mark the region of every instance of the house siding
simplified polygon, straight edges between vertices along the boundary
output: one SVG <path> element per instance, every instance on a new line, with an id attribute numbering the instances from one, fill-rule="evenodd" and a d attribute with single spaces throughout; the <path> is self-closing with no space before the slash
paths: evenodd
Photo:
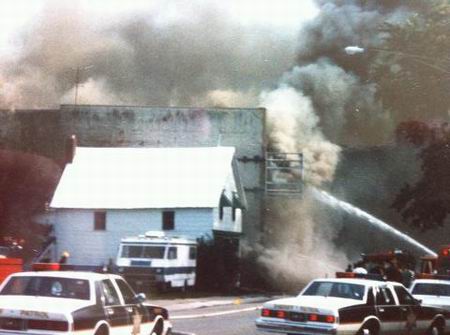
<path id="1" fill-rule="evenodd" d="M 57 210 L 52 217 L 57 243 L 56 254 L 60 256 L 63 251 L 68 251 L 70 255 L 68 263 L 79 265 L 98 265 L 107 264 L 110 258 L 115 260 L 121 237 L 134 236 L 150 231 L 161 231 L 162 225 L 162 211 L 167 210 L 175 210 L 175 230 L 165 232 L 169 235 L 181 236 L 191 239 L 196 239 L 202 237 L 211 238 L 214 221 L 214 212 L 212 208 L 203 209 L 192 208 L 188 209 L 160 209 L 126 210 L 106 210 L 106 231 L 94 231 L 94 210 Z"/>

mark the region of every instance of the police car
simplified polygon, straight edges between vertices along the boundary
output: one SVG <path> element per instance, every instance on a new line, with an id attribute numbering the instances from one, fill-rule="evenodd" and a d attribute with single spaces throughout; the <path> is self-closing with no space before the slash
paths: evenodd
<path id="1" fill-rule="evenodd" d="M 413 282 L 410 288 L 410 291 L 414 298 L 421 300 L 423 305 L 433 306 L 442 308 L 450 311 L 450 281 L 447 275 L 447 280 L 435 279 L 418 279 Z"/>
<path id="2" fill-rule="evenodd" d="M 435 307 L 422 306 L 419 301 L 413 298 L 403 285 L 396 283 L 363 279 L 346 278 L 318 279 L 311 282 L 297 297 L 274 300 L 264 304 L 260 316 L 256 321 L 256 325 L 259 330 L 267 332 L 310 335 L 331 334 L 343 335 L 348 334 L 356 335 L 371 334 L 435 334 L 439 335 L 445 332 L 447 312 Z"/>
<path id="3" fill-rule="evenodd" d="M 41 272 L 21 272 L 10 275 L 0 286 L 0 334 L 88 334 L 103 335 L 126 334 L 164 335 L 170 334 L 171 328 L 166 309 L 144 303 L 145 294 L 135 294 L 126 281 L 118 275 L 69 271 L 43 271 Z"/>

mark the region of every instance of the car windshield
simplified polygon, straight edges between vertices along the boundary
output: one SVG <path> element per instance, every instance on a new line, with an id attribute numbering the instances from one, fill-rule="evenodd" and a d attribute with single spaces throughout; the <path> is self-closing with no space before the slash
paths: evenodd
<path id="1" fill-rule="evenodd" d="M 143 258 L 156 259 L 160 259 L 164 258 L 165 246 L 143 246 L 123 245 L 121 256 L 125 258 Z"/>
<path id="2" fill-rule="evenodd" d="M 444 296 L 450 296 L 450 285 L 442 284 L 417 283 L 414 287 L 412 291 L 413 296 L 414 295 L 425 295 Z"/>
<path id="3" fill-rule="evenodd" d="M 90 300 L 90 292 L 89 283 L 87 280 L 67 278 L 32 276 L 21 276 L 19 277 L 12 277 L 0 292 L 0 295 L 14 295 L 37 296 L 50 297 L 65 298 L 86 300 Z"/>
<path id="4" fill-rule="evenodd" d="M 364 296 L 364 291 L 365 287 L 362 285 L 347 283 L 330 282 L 320 281 L 316 281 L 311 284 L 302 294 L 304 296 L 317 296 L 336 297 L 349 299 L 362 300 Z"/>

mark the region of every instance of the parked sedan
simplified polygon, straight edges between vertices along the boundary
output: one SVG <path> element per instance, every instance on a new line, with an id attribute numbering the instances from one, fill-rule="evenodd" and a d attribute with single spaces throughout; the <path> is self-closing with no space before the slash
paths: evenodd
<path id="1" fill-rule="evenodd" d="M 121 277 L 117 275 L 93 273 L 87 272 L 43 271 L 41 272 L 22 272 L 11 275 L 0 285 L 0 334 L 90 334 L 101 335 L 130 334 L 161 335 L 170 333 L 171 327 L 166 309 L 144 303 L 145 294 L 135 294 L 126 281 Z"/>
<path id="2" fill-rule="evenodd" d="M 417 279 L 411 284 L 410 290 L 411 294 L 417 299 L 421 300 L 423 305 L 433 306 L 442 308 L 450 311 L 450 280 L 423 279 Z"/>
<path id="3" fill-rule="evenodd" d="M 413 298 L 403 285 L 397 283 L 360 279 L 347 278 L 345 279 L 318 279 L 313 281 L 296 297 L 270 301 L 264 304 L 260 317 L 256 321 L 256 325 L 259 330 L 267 332 L 310 335 L 333 334 L 343 335 L 384 334 L 400 335 L 405 334 L 443 334 L 445 330 L 447 312 L 438 308 L 421 305 L 419 301 Z"/>

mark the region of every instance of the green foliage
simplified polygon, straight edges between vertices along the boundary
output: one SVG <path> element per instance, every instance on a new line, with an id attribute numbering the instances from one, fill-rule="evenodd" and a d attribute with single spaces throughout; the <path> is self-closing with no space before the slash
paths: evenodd
<path id="1" fill-rule="evenodd" d="M 412 144 L 421 148 L 419 155 L 422 161 L 422 176 L 416 184 L 412 185 L 406 184 L 394 200 L 393 207 L 403 214 L 402 216 L 405 221 L 423 230 L 427 230 L 443 225 L 450 212 L 450 175 L 449 171 L 450 163 L 450 128 L 447 122 L 439 125 L 430 125 L 415 121 L 402 123 L 398 128 L 398 133 L 399 138 L 407 141 Z"/>
<path id="2" fill-rule="evenodd" d="M 397 127 L 397 138 L 419 149 L 418 157 L 421 161 L 422 176 L 414 185 L 408 184 L 400 191 L 393 203 L 393 207 L 401 213 L 404 221 L 423 230 L 443 225 L 450 212 L 450 131 L 447 123 L 450 107 L 450 44 L 450 2 L 446 0 L 432 0 L 425 3 L 421 10 L 402 23 L 385 23 L 382 29 L 386 37 L 383 44 L 378 48 L 374 48 L 370 65 L 369 78 L 377 84 L 377 93 L 384 107 Z"/>
<path id="3" fill-rule="evenodd" d="M 378 49 L 374 47 L 375 54 L 371 65 L 370 78 L 378 84 L 378 96 L 382 100 L 384 108 L 388 110 L 397 124 L 408 119 L 416 119 L 420 120 L 446 117 L 450 104 L 450 56 L 450 6 L 448 1 L 438 0 L 440 1 L 429 1 L 429 6 L 419 13 L 412 16 L 405 22 L 401 24 L 386 23 L 382 29 L 386 34 L 385 43 Z"/>

